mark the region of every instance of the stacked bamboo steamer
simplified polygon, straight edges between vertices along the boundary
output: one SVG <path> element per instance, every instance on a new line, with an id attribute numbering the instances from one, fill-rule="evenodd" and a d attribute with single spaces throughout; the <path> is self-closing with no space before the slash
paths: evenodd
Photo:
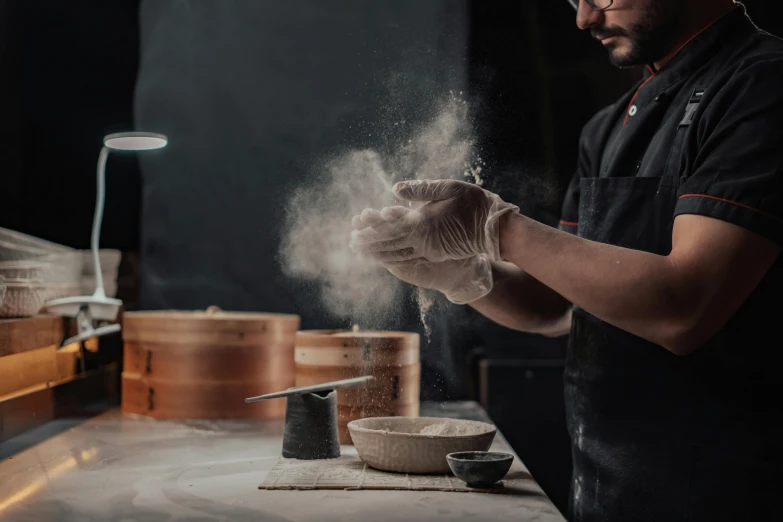
<path id="1" fill-rule="evenodd" d="M 341 443 L 350 445 L 351 441 L 347 426 L 347 422 L 366 417 L 389 416 L 418 416 L 420 379 L 419 335 L 415 333 L 384 331 L 354 331 L 324 330 L 301 331 L 296 334 L 295 364 L 296 368 L 296 386 L 304 386 L 372 374 L 375 378 L 372 382 L 362 386 L 337 390 L 338 426 Z"/>
<path id="2" fill-rule="evenodd" d="M 157 418 L 276 418 L 285 415 L 285 399 L 245 404 L 244 398 L 286 389 L 294 385 L 294 343 L 300 320 L 297 315 L 224 312 L 212 307 L 205 312 L 189 312 L 171 311 L 126 313 L 123 320 L 124 364 L 122 379 L 122 412 L 141 414 Z"/>

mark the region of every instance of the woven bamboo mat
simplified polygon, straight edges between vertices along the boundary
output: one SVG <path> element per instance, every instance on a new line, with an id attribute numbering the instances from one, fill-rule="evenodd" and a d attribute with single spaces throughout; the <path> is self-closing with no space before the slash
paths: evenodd
<path id="1" fill-rule="evenodd" d="M 543 495 L 542 491 L 522 465 L 516 460 L 504 480 L 490 489 L 480 489 L 468 488 L 464 482 L 451 475 L 420 475 L 383 472 L 366 466 L 355 453 L 354 448 L 344 448 L 342 456 L 336 459 L 322 460 L 301 460 L 280 458 L 258 489 L 291 490 L 393 490 L 475 492 L 520 495 Z"/>

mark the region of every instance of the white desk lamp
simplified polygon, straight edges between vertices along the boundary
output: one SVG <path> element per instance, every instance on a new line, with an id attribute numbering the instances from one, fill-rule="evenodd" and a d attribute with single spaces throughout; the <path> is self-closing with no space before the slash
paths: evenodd
<path id="1" fill-rule="evenodd" d="M 106 297 L 99 254 L 99 239 L 102 222 L 105 196 L 105 168 L 110 151 L 147 151 L 165 147 L 169 141 L 165 135 L 147 132 L 125 132 L 104 136 L 104 145 L 99 154 L 97 173 L 97 190 L 95 211 L 92 229 L 91 245 L 96 281 L 96 288 L 93 296 L 76 296 L 57 299 L 48 302 L 44 305 L 48 312 L 58 315 L 77 318 L 79 334 L 63 343 L 64 345 L 120 331 L 120 324 L 115 324 L 97 328 L 93 326 L 93 320 L 114 321 L 123 302 L 118 299 Z"/>

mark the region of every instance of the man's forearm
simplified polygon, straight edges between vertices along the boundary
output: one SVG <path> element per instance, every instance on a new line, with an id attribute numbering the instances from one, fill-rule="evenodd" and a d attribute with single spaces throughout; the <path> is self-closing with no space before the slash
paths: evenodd
<path id="1" fill-rule="evenodd" d="M 474 309 L 495 322 L 512 329 L 554 337 L 568 333 L 570 326 L 570 303 L 557 293 L 528 274 L 512 263 L 506 262 L 494 262 L 492 267 L 494 284 L 491 292 L 483 298 L 470 304 Z"/>
<path id="2" fill-rule="evenodd" d="M 501 227 L 501 255 L 577 306 L 613 325 L 656 343 L 666 345 L 668 339 L 676 334 L 677 318 L 684 316 L 691 303 L 684 293 L 685 285 L 680 285 L 676 268 L 669 258 L 645 252 L 589 241 L 542 224 L 519 214 L 510 214 Z"/>

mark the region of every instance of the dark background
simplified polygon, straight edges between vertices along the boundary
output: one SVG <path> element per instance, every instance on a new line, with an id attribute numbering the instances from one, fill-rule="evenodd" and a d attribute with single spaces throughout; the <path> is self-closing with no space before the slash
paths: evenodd
<path id="1" fill-rule="evenodd" d="M 95 164 L 104 134 L 134 128 L 134 95 L 140 61 L 140 2 L 136 0 L 72 0 L 0 0 L 0 225 L 77 248 L 88 248 L 95 193 Z M 554 223 L 558 217 L 560 198 L 574 169 L 579 131 L 590 116 L 630 87 L 640 72 L 612 69 L 602 48 L 576 29 L 573 10 L 562 0 L 488 1 L 467 2 L 466 90 L 473 103 L 482 152 L 492 174 L 492 186 L 542 222 Z M 457 321 L 464 330 L 447 343 L 459 385 L 449 386 L 445 398 L 479 398 L 561 510 L 567 495 L 570 460 L 564 428 L 561 385 L 563 342 L 512 333 L 476 317 L 460 317 L 443 322 L 444 332 Z M 129 309 L 138 306 L 144 185 L 136 156 L 111 155 L 108 168 L 107 201 L 101 240 L 102 247 L 121 249 L 125 254 L 121 269 L 120 294 Z M 777 35 L 783 33 L 776 0 L 754 0 L 747 3 L 751 15 L 761 27 Z M 280 304 L 260 301 L 257 309 L 277 312 Z M 300 44 L 319 46 L 316 40 Z"/>

